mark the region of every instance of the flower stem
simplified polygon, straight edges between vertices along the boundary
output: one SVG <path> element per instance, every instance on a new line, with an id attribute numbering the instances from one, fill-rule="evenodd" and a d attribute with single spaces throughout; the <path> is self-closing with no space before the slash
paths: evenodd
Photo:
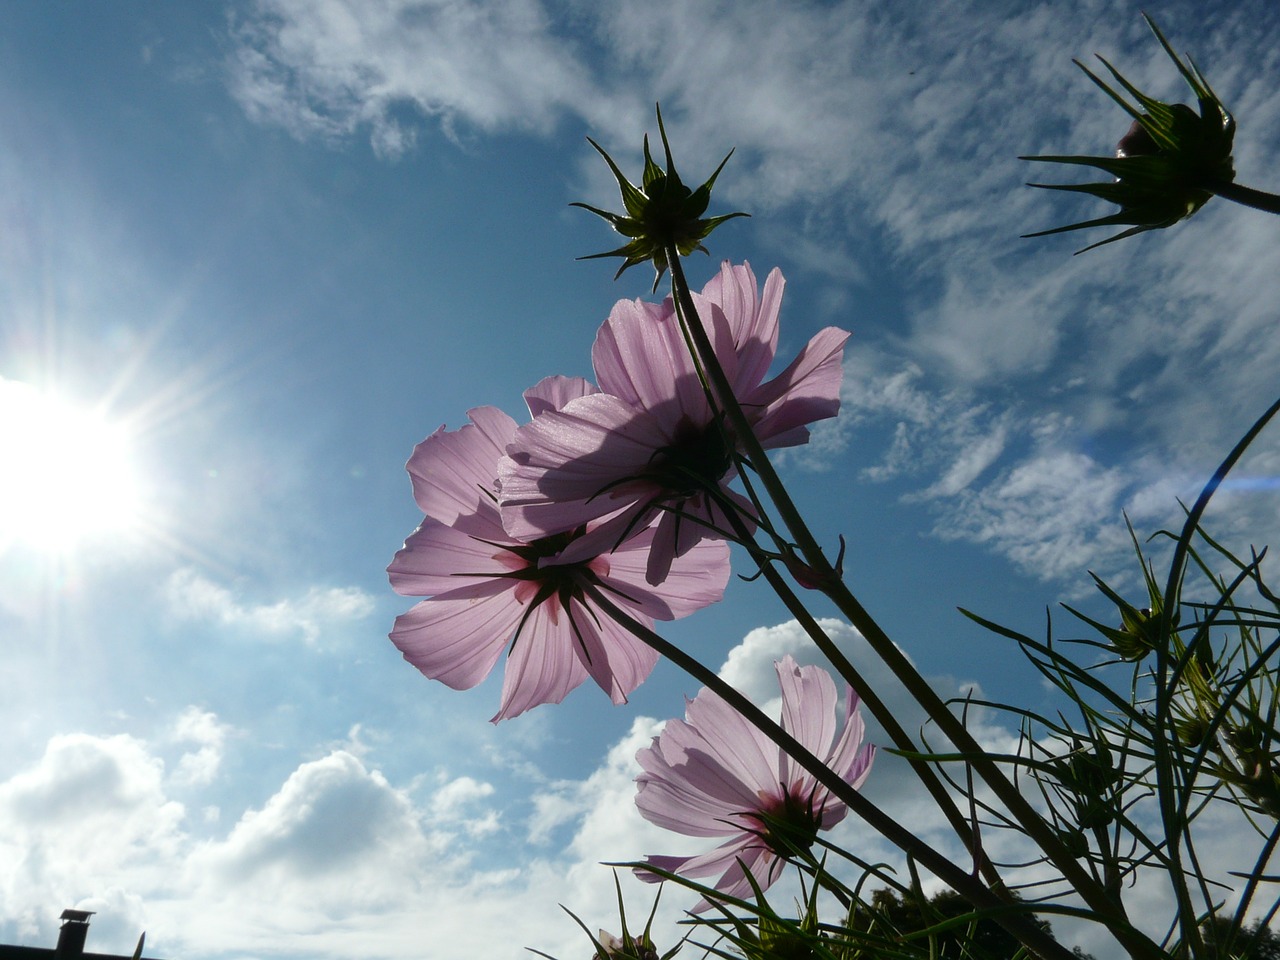
<path id="1" fill-rule="evenodd" d="M 981 882 L 892 818 L 848 783 L 742 694 L 702 663 L 639 622 L 614 604 L 605 593 L 593 586 L 588 589 L 592 603 L 652 648 L 716 694 L 793 758 L 855 813 L 881 834 L 971 902 L 975 908 L 999 911 L 993 917 L 1043 960 L 1075 960 L 1075 955 L 1038 927 L 1026 913 L 1007 913 L 1009 904 Z"/>
<path id="2" fill-rule="evenodd" d="M 1225 199 L 1273 214 L 1280 214 L 1280 195 L 1269 193 L 1228 181 L 1211 181 L 1203 186 L 1210 192 Z"/>
<path id="3" fill-rule="evenodd" d="M 805 559 L 815 573 L 821 592 L 833 601 L 916 700 L 993 791 L 1024 830 L 1101 921 L 1111 929 L 1134 958 L 1159 957 L 1161 952 L 1153 941 L 1131 928 L 1122 906 L 1077 860 L 1050 826 L 948 708 L 868 612 L 860 604 L 833 569 L 769 461 L 723 371 L 693 303 L 677 249 L 670 243 L 667 248 L 673 297 L 688 318 L 687 328 L 712 386 L 734 432 L 770 498 Z M 831 661 L 844 676 L 847 661 L 837 650 Z"/>

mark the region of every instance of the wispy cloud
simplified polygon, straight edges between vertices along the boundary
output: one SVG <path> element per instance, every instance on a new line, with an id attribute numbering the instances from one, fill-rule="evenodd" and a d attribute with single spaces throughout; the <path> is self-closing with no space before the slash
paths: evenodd
<path id="1" fill-rule="evenodd" d="M 537 0 L 492 5 L 460 3 L 428 4 L 406 0 L 375 4 L 344 0 L 320 4 L 297 0 L 261 0 L 251 16 L 235 24 L 236 45 L 228 65 L 229 87 L 252 118 L 281 125 L 297 136 L 332 140 L 366 130 L 376 152 L 394 158 L 414 146 L 418 124 L 413 114 L 437 119 L 452 138 L 472 128 L 489 132 L 504 129 L 546 130 L 566 100 L 591 84 L 568 42 L 556 38 Z"/>
<path id="2" fill-rule="evenodd" d="M 234 591 L 211 580 L 190 569 L 181 569 L 170 575 L 165 588 L 166 599 L 173 614 L 183 619 L 209 621 L 241 629 L 253 636 L 269 638 L 300 639 L 309 644 L 317 643 L 327 628 L 360 620 L 373 612 L 373 598 L 359 588 L 311 587 L 299 597 L 282 599 L 269 603 L 255 603 L 244 599 Z"/>
<path id="3" fill-rule="evenodd" d="M 1110 550 L 1125 541 L 1120 511 L 1129 508 L 1163 518 L 1177 513 L 1174 497 L 1205 476 L 1271 396 L 1280 343 L 1271 333 L 1280 296 L 1280 275 L 1270 269 L 1272 230 L 1260 215 L 1216 201 L 1192 223 L 1072 259 L 1073 239 L 1019 240 L 1027 230 L 1092 214 L 1087 198 L 1057 198 L 1021 185 L 1039 174 L 1018 154 L 1109 151 L 1128 121 L 1070 62 L 1100 52 L 1158 95 L 1178 98 L 1180 80 L 1136 13 L 1122 18 L 1100 0 L 1076 0 L 1069 8 L 1003 3 L 998 17 L 967 3 L 879 18 L 852 2 L 822 5 L 623 3 L 596 6 L 523 3 L 497 15 L 470 3 L 435 7 L 411 17 L 408 3 L 311 5 L 270 0 L 239 27 L 235 92 L 254 116 L 295 129 L 346 137 L 366 126 L 385 141 L 407 142 L 407 130 L 427 117 L 484 130 L 550 130 L 557 114 L 576 116 L 607 146 L 631 152 L 657 98 L 689 170 L 709 168 L 731 144 L 738 152 L 719 183 L 727 204 L 754 210 L 781 253 L 805 266 L 858 334 L 850 344 L 845 414 L 815 431 L 814 448 L 785 455 L 798 466 L 820 469 L 848 450 L 851 431 L 868 418 L 897 417 L 888 455 L 860 466 L 866 480 L 913 479 L 912 497 L 939 506 L 938 535 L 980 541 L 1040 578 L 1077 577 L 1093 549 Z M 1251 120 L 1240 136 L 1239 164 L 1260 173 L 1280 137 L 1280 100 L 1252 78 L 1275 66 L 1280 37 L 1241 12 L 1189 18 L 1171 9 L 1167 26 L 1209 72 L 1219 93 Z M 891 328 L 859 314 L 860 294 L 881 271 L 902 289 L 902 319 Z M 1073 542 L 1063 526 L 1092 503 L 1096 513 Z M 507 51 L 499 38 L 524 51 L 477 58 L 476 45 Z M 613 191 L 587 152 L 599 189 Z M 461 91 L 477 68 L 487 76 Z M 395 105 L 416 104 L 415 121 Z"/>

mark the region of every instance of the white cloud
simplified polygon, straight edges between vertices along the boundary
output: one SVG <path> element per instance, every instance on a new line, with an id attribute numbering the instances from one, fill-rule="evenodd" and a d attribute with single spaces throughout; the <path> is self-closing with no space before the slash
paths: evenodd
<path id="1" fill-rule="evenodd" d="M 181 569 L 170 575 L 165 588 L 166 599 L 174 615 L 189 620 L 211 621 L 246 630 L 250 634 L 265 637 L 300 638 L 308 644 L 316 644 L 326 630 L 336 625 L 361 619 L 373 612 L 374 602 L 370 596 L 358 588 L 310 588 L 301 596 L 264 604 L 246 602 L 231 590 L 212 581 L 190 569 Z"/>
<path id="2" fill-rule="evenodd" d="M 368 770 L 354 755 L 336 751 L 322 759 L 302 764 L 260 810 L 246 811 L 224 841 L 207 844 L 193 856 L 193 868 L 216 891 L 252 901 L 264 898 L 283 884 L 305 894 L 329 915 L 366 911 L 389 899 L 404 897 L 406 877 L 414 875 L 413 865 L 439 853 L 423 831 L 408 796 L 394 789 L 379 772 Z"/>
<path id="3" fill-rule="evenodd" d="M 430 803 L 432 819 L 438 832 L 441 825 L 460 830 L 471 836 L 483 836 L 495 833 L 499 829 L 501 814 L 496 810 L 483 808 L 478 815 L 472 809 L 495 794 L 495 788 L 491 783 L 478 781 L 468 776 L 463 776 L 449 781 L 433 792 Z"/>
<path id="4" fill-rule="evenodd" d="M 1162 520 L 1178 512 L 1173 497 L 1207 474 L 1270 397 L 1280 344 L 1270 333 L 1280 295 L 1280 275 L 1269 269 L 1271 230 L 1263 216 L 1215 201 L 1194 222 L 1072 259 L 1073 239 L 1020 240 L 1027 230 L 1097 215 L 1100 203 L 1025 189 L 1022 181 L 1063 176 L 1016 160 L 1019 154 L 1108 151 L 1128 121 L 1070 62 L 1099 51 L 1160 96 L 1181 97 L 1180 79 L 1137 15 L 1115 18 L 1101 0 L 1075 0 L 1070 6 L 1004 5 L 994 22 L 989 8 L 959 3 L 889 18 L 869 17 L 857 3 L 779 5 L 762 0 L 734 3 L 517 4 L 496 12 L 477 4 L 312 4 L 271 0 L 239 26 L 234 89 L 253 116 L 302 132 L 342 137 L 366 128 L 392 152 L 412 136 L 413 123 L 396 104 L 415 104 L 419 114 L 483 130 L 550 130 L 557 114 L 575 115 L 626 164 L 658 98 L 684 171 L 710 170 L 730 145 L 738 148 L 718 187 L 726 209 L 750 208 L 776 247 L 820 279 L 860 333 L 848 350 L 845 409 L 838 421 L 818 426 L 810 449 L 785 452 L 785 461 L 819 470 L 850 448 L 849 437 L 867 419 L 897 418 L 888 456 L 861 469 L 867 480 L 917 479 L 914 496 L 939 508 L 938 535 L 982 542 L 1037 577 L 1078 580 L 1084 567 L 1127 543 L 1119 511 L 1127 507 Z M 1240 135 L 1239 162 L 1265 171 L 1280 106 L 1271 86 L 1254 79 L 1276 64 L 1276 33 L 1228 13 L 1197 20 L 1186 39 L 1224 97 L 1252 113 L 1248 136 Z M 901 285 L 902 322 L 889 332 L 859 316 L 859 295 L 881 270 Z M 584 174 L 607 203 L 616 193 L 597 157 L 583 150 Z M 1084 497 L 1096 496 L 1087 530 L 1070 535 L 1064 524 L 1091 507 Z M 1095 450 L 1100 433 L 1127 447 L 1123 456 Z M 1185 30 L 1187 16 L 1171 10 L 1172 29 Z M 1050 441 L 1040 435 L 1050 421 L 1061 432 Z"/>
<path id="5" fill-rule="evenodd" d="M 585 954 L 585 937 L 554 907 L 557 900 L 573 910 L 591 927 L 617 928 L 615 894 L 609 871 L 598 862 L 696 850 L 700 842 L 671 834 L 644 821 L 634 807 L 636 752 L 661 730 L 662 721 L 636 716 L 631 727 L 581 779 L 541 785 L 533 796 L 527 845 L 508 834 L 494 857 L 472 843 L 482 832 L 467 828 L 524 800 L 520 793 L 471 776 L 440 775 L 421 803 L 415 787 L 400 788 L 362 758 L 340 748 L 298 766 L 263 804 L 240 814 L 223 835 L 200 840 L 188 829 L 183 805 L 170 800 L 156 746 L 131 737 L 78 734 L 53 739 L 43 759 L 0 783 L 0 932 L 30 942 L 53 942 L 55 903 L 102 910 L 93 933 L 96 950 L 128 951 L 142 928 L 157 952 L 264 956 L 284 951 L 320 957 L 449 957 L 478 954 L 515 958 L 527 944 L 561 956 Z M 807 663 L 820 661 L 797 623 L 754 629 L 728 655 L 719 672 L 758 702 L 776 712 L 775 660 L 788 653 Z M 865 789 L 866 795 L 934 845 L 960 856 L 955 842 L 903 762 L 882 751 Z M 891 683 L 856 631 L 840 621 L 824 620 L 821 625 L 883 695 L 889 708 L 909 730 L 923 721 L 918 709 Z M 162 741 L 217 742 L 226 730 L 214 716 L 192 707 L 183 713 Z M 896 861 L 893 851 L 852 816 L 830 835 L 863 857 Z M 681 914 L 695 898 L 668 888 L 659 909 L 654 935 L 669 946 Z M 994 751 L 1014 750 L 1018 735 L 977 711 L 971 717 L 976 736 Z M 631 923 L 641 923 L 658 891 L 621 873 Z M 1239 821 L 1210 824 L 1204 850 L 1220 839 L 1245 849 Z M 1156 885 L 1133 894 L 1153 916 L 1168 914 L 1168 895 Z M 1025 853 L 1016 837 L 991 834 L 985 838 L 991 854 L 1016 859 Z M 936 678 L 931 681 L 944 698 L 973 687 L 967 680 Z M 785 904 L 791 892 L 784 884 L 772 900 Z M 885 742 L 873 722 L 868 738 Z"/>
<path id="6" fill-rule="evenodd" d="M 171 733 L 172 739 L 180 743 L 194 744 L 196 749 L 184 753 L 179 760 L 177 768 L 170 776 L 171 783 L 180 786 L 197 786 L 211 783 L 216 776 L 223 757 L 226 739 L 232 728 L 220 721 L 215 714 L 189 706 L 178 718 Z"/>
<path id="7" fill-rule="evenodd" d="M 56 909 L 76 905 L 91 894 L 113 904 L 114 921 L 137 937 L 142 915 L 137 897 L 124 889 L 135 885 L 151 891 L 166 881 L 166 873 L 180 862 L 184 806 L 166 797 L 163 788 L 163 766 L 142 741 L 127 736 L 97 737 L 78 732 L 52 738 L 41 760 L 0 784 L 0 922 L 25 939 L 54 941 Z"/>
<path id="8" fill-rule="evenodd" d="M 280 124 L 297 136 L 335 139 L 366 129 L 376 152 L 394 158 L 415 145 L 417 120 L 406 119 L 412 112 L 438 119 L 451 137 L 467 126 L 489 131 L 507 128 L 546 130 L 565 101 L 591 85 L 570 44 L 554 37 L 540 5 L 534 0 L 493 5 L 407 0 L 376 4 L 344 0 L 261 0 L 251 16 L 237 25 L 235 50 L 228 65 L 230 89 L 253 119 Z"/>

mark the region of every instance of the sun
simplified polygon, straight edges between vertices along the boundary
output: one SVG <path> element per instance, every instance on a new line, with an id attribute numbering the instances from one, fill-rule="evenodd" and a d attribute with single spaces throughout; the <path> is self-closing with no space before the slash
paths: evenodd
<path id="1" fill-rule="evenodd" d="M 0 378 L 0 552 L 17 543 L 44 553 L 63 554 L 90 541 L 132 536 L 142 518 L 141 481 L 135 470 L 130 432 L 122 424 L 114 423 L 99 412 L 77 406 L 22 382 Z"/>

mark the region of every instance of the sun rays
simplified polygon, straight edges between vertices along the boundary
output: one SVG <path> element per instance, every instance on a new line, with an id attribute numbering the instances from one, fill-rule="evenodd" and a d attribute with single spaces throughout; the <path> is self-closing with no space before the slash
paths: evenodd
<path id="1" fill-rule="evenodd" d="M 83 407 L 19 381 L 0 379 L 0 552 L 18 546 L 49 555 L 64 555 L 91 544 L 135 540 L 146 526 L 146 486 L 135 461 L 132 435 L 124 421 L 117 421 L 101 411 Z"/>

